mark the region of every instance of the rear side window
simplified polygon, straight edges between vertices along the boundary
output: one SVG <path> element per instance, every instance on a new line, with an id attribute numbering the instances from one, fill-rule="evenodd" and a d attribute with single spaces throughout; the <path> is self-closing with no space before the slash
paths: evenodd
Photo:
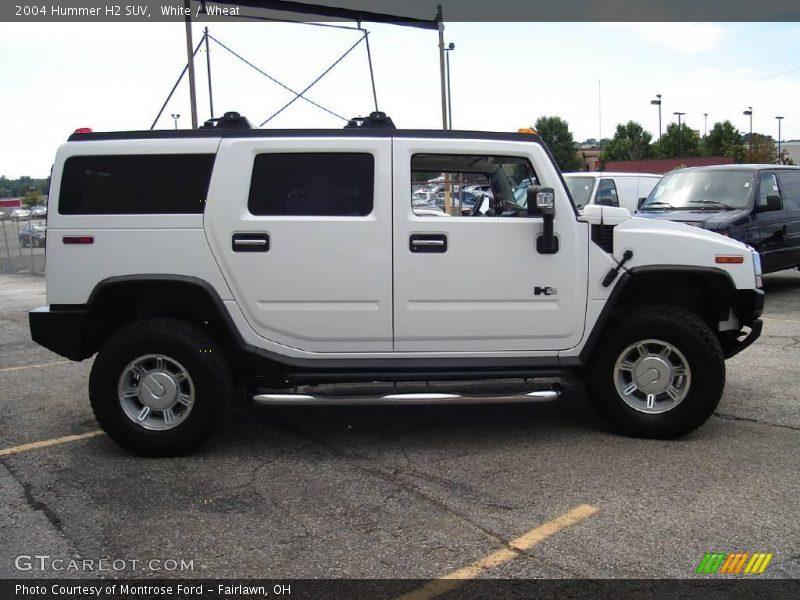
<path id="1" fill-rule="evenodd" d="M 800 208 L 800 171 L 779 171 L 778 176 L 783 189 L 785 199 L 790 202 L 794 203 L 794 209 Z"/>
<path id="2" fill-rule="evenodd" d="M 149 154 L 145 155 L 117 155 L 73 156 L 65 162 L 59 199 L 59 213 L 67 215 L 88 214 L 199 214 L 203 213 L 215 156 L 211 154 Z"/>
<path id="3" fill-rule="evenodd" d="M 305 153 L 275 154 L 257 154 L 254 163 L 248 205 L 250 214 L 264 216 L 365 216 L 372 212 L 374 187 L 374 157 L 367 153 Z"/>

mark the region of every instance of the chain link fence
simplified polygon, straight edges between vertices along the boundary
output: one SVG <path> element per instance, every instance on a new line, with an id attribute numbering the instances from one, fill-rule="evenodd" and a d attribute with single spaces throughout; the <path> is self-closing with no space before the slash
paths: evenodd
<path id="1" fill-rule="evenodd" d="M 4 212 L 0 217 L 0 223 L 2 227 L 0 234 L 0 271 L 10 273 L 44 274 L 45 266 L 46 219 L 42 217 L 23 216 L 19 218 Z"/>

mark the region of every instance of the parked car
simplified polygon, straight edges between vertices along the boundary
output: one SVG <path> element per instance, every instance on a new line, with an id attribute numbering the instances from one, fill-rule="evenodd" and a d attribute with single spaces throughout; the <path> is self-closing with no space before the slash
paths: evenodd
<path id="1" fill-rule="evenodd" d="M 30 225 L 19 231 L 19 242 L 22 247 L 44 247 L 46 242 L 46 227 L 42 225 Z"/>
<path id="2" fill-rule="evenodd" d="M 579 210 L 589 204 L 598 204 L 626 208 L 632 213 L 636 211 L 639 199 L 645 198 L 663 176 L 657 174 L 639 173 L 584 172 L 563 173 L 564 179 L 576 205 Z"/>
<path id="3" fill-rule="evenodd" d="M 661 220 L 677 221 L 704 228 L 744 242 L 759 251 L 764 273 L 800 266 L 800 167 L 766 165 L 732 165 L 686 168 L 667 173 L 641 205 L 639 215 Z"/>
<path id="4" fill-rule="evenodd" d="M 10 219 L 10 216 L 8 212 L 1 210 L 0 211 L 0 221 L 4 221 Z"/>
<path id="5" fill-rule="evenodd" d="M 31 214 L 30 210 L 21 208 L 11 210 L 11 216 L 12 220 L 20 221 L 25 220 L 30 218 Z"/>
<path id="6" fill-rule="evenodd" d="M 44 206 L 38 206 L 31 209 L 30 213 L 31 217 L 38 218 L 42 218 L 47 216 L 47 208 Z"/>

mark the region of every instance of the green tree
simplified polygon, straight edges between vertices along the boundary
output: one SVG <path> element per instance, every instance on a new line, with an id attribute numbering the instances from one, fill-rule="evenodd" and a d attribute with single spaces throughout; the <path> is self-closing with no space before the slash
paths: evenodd
<path id="1" fill-rule="evenodd" d="M 664 158 L 675 158 L 696 157 L 701 155 L 701 144 L 699 133 L 682 124 L 680 129 L 676 123 L 670 123 L 659 141 L 654 146 L 654 152 L 656 156 Z"/>
<path id="2" fill-rule="evenodd" d="M 777 152 L 774 139 L 770 136 L 753 132 L 752 136 L 747 136 L 746 156 L 748 162 L 756 164 L 775 164 L 777 161 Z"/>
<path id="3" fill-rule="evenodd" d="M 30 190 L 24 195 L 23 200 L 23 204 L 30 206 L 38 206 L 44 204 L 44 198 L 42 194 L 39 190 L 34 188 Z"/>
<path id="4" fill-rule="evenodd" d="M 637 122 L 630 121 L 626 124 L 618 124 L 614 135 L 606 147 L 601 158 L 603 162 L 615 160 L 616 161 L 649 159 L 653 157 L 653 149 L 651 145 L 652 135 L 648 132 Z"/>
<path id="5" fill-rule="evenodd" d="M 741 133 L 734 127 L 730 121 L 726 120 L 725 122 L 716 122 L 711 130 L 703 140 L 703 146 L 704 154 L 711 156 L 717 156 L 732 157 L 736 163 L 740 163 L 744 161 L 746 152 Z"/>
<path id="6" fill-rule="evenodd" d="M 569 129 L 568 123 L 559 117 L 555 116 L 542 116 L 535 122 L 535 128 L 541 138 L 552 153 L 561 171 L 566 172 L 579 170 L 581 161 L 577 153 L 576 146 L 573 136 Z"/>

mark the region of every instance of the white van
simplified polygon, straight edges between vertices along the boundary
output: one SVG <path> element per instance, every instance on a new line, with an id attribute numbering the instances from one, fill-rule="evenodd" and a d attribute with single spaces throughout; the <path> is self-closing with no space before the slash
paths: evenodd
<path id="1" fill-rule="evenodd" d="M 578 210 L 589 204 L 598 204 L 626 208 L 632 213 L 637 211 L 638 199 L 647 197 L 662 176 L 657 174 L 638 173 L 580 172 L 562 174 Z"/>

